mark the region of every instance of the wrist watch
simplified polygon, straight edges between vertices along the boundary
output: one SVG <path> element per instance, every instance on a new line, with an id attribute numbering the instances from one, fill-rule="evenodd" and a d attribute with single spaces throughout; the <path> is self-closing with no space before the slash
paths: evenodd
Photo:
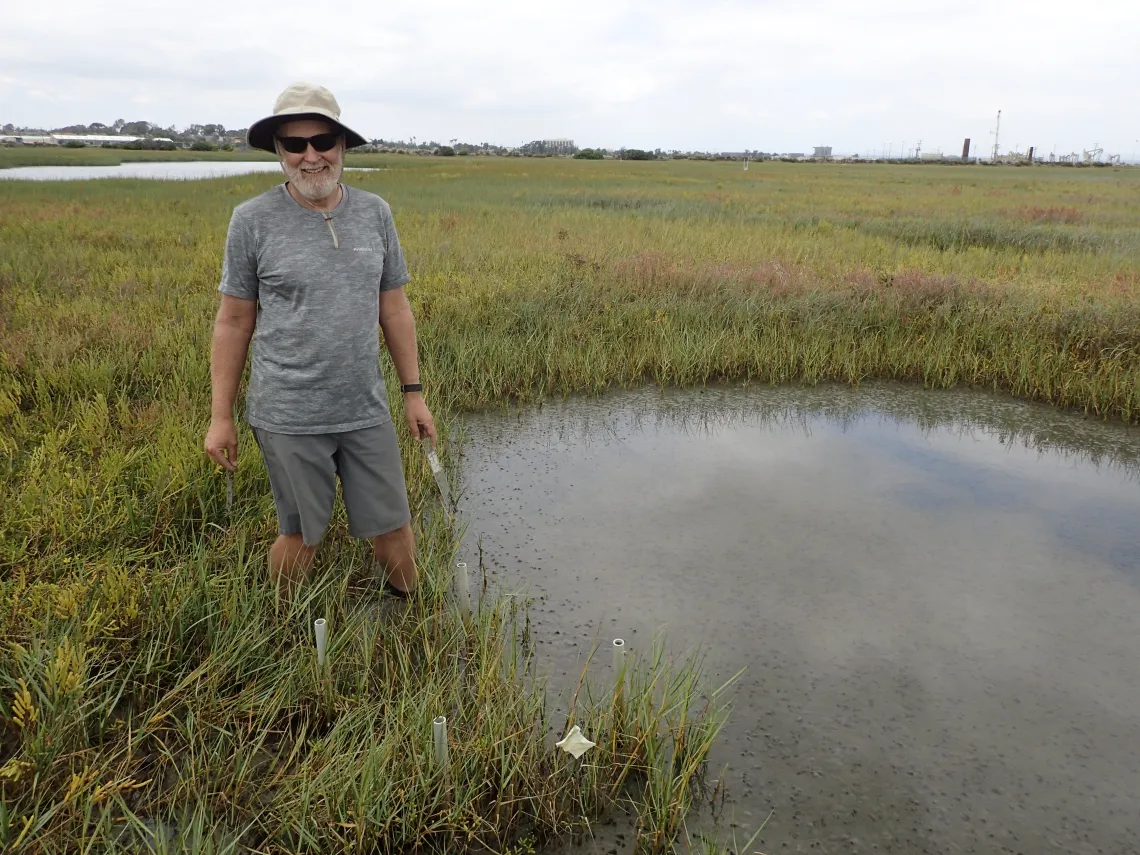
<path id="1" fill-rule="evenodd" d="M 421 392 L 424 386 L 420 383 L 414 383 L 412 384 L 401 384 L 401 393 L 416 392 Z"/>

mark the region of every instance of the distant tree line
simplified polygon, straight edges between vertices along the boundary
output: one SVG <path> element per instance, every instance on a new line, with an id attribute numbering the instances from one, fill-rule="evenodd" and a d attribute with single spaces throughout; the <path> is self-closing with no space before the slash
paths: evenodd
<path id="1" fill-rule="evenodd" d="M 764 160 L 781 158 L 779 154 L 748 150 L 741 152 L 703 152 L 655 149 L 651 151 L 634 148 L 605 149 L 595 147 L 551 150 L 545 141 L 534 141 L 515 147 L 500 146 L 485 141 L 474 143 L 452 139 L 445 144 L 435 140 L 422 140 L 412 137 L 408 140 L 376 138 L 354 151 L 399 153 L 444 156 L 485 156 L 536 157 L 569 156 L 584 160 L 611 159 L 644 161 L 676 159 L 705 160 Z M 115 147 L 140 148 L 187 147 L 195 151 L 226 150 L 244 148 L 247 129 L 228 129 L 220 123 L 192 124 L 181 130 L 172 126 L 164 127 L 151 122 L 116 120 L 110 124 L 96 122 L 86 125 L 78 124 L 52 129 L 20 127 L 8 122 L 0 128 L 5 135 L 62 133 L 135 136 L 147 138 L 138 142 L 115 144 Z M 158 143 L 154 138 L 168 137 L 175 144 Z"/>
<path id="2" fill-rule="evenodd" d="M 51 133 L 85 135 L 117 135 L 153 138 L 164 137 L 181 144 L 192 146 L 196 143 L 205 143 L 217 148 L 233 147 L 235 141 L 244 142 L 247 129 L 227 129 L 220 123 L 193 124 L 181 130 L 173 126 L 164 127 L 152 122 L 141 120 L 129 122 L 119 118 L 110 124 L 95 122 L 87 125 L 77 124 L 49 129 L 16 126 L 12 123 L 3 124 L 2 130 L 4 135 L 43 135 Z M 140 147 L 140 145 L 125 142 L 124 146 Z"/>

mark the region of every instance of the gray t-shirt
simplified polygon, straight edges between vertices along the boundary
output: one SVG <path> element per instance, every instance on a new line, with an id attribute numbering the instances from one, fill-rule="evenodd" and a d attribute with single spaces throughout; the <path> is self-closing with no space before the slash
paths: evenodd
<path id="1" fill-rule="evenodd" d="M 245 412 L 248 423 L 268 431 L 292 434 L 334 433 L 375 426 L 390 420 L 379 356 L 379 292 L 403 286 L 410 280 L 389 205 L 377 195 L 344 185 L 343 198 L 329 218 L 296 202 L 283 184 L 235 207 L 229 227 L 219 291 L 259 303 L 251 353 L 251 373 Z"/>

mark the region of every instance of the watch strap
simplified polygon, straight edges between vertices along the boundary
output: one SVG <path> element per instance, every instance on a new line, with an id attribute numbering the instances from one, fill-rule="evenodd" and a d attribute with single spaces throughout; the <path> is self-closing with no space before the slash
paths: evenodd
<path id="1" fill-rule="evenodd" d="M 410 392 L 421 392 L 424 386 L 420 383 L 414 383 L 410 384 L 401 384 L 401 392 L 405 393 Z"/>

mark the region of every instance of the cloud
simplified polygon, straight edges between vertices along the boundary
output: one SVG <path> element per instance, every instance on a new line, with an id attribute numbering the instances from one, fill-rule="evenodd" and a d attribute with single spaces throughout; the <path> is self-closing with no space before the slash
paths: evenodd
<path id="1" fill-rule="evenodd" d="M 980 5 L 945 2 L 740 0 L 586 0 L 439 2 L 401 7 L 347 0 L 327 9 L 281 0 L 267 14 L 246 4 L 203 0 L 191 10 L 132 0 L 107 0 L 99 4 L 60 0 L 8 9 L 0 36 L 0 121 L 43 126 L 143 117 L 167 126 L 210 121 L 241 128 L 270 110 L 277 93 L 292 80 L 309 79 L 333 88 L 349 121 L 367 135 L 516 143 L 544 136 L 571 136 L 584 145 L 714 149 L 804 150 L 821 143 L 850 154 L 923 139 L 925 150 L 957 151 L 966 136 L 985 149 L 997 109 L 1003 109 L 1003 139 L 1041 148 L 1079 149 L 1095 142 L 1130 155 L 1140 132 L 1130 112 L 1117 107 L 1119 88 L 1140 77 L 1140 3 L 1089 0 L 1076 15 L 1069 4 L 1049 0 Z"/>

